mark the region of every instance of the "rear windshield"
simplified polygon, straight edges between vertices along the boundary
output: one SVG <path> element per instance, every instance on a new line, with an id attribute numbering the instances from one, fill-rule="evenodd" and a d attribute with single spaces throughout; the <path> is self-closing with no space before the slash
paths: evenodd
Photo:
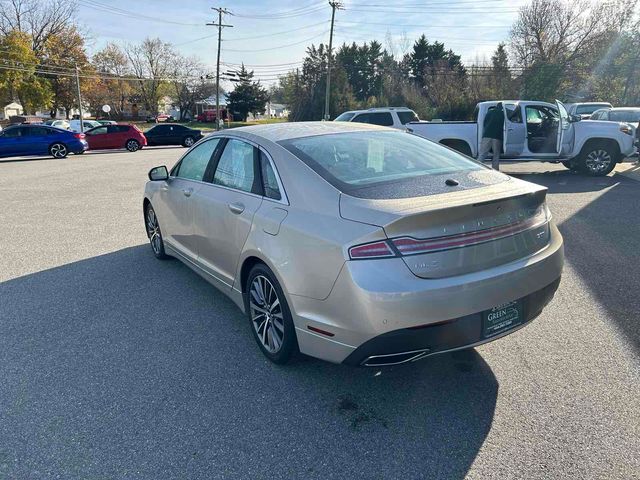
<path id="1" fill-rule="evenodd" d="M 401 124 L 405 125 L 406 124 L 413 121 L 419 121 L 419 119 L 415 112 L 411 111 L 398 111 L 397 114 L 399 118 Z"/>
<path id="2" fill-rule="evenodd" d="M 334 121 L 349 121 L 354 117 L 355 113 L 356 112 L 345 112 L 337 117 Z"/>
<path id="3" fill-rule="evenodd" d="M 299 138 L 278 142 L 284 147 L 303 161 L 330 183 L 345 193 L 362 187 L 377 185 L 425 176 L 429 176 L 464 171 L 484 169 L 481 165 L 458 153 L 418 136 L 398 131 L 360 131 Z"/>
<path id="4" fill-rule="evenodd" d="M 640 110 L 629 110 L 627 111 L 609 111 L 609 120 L 613 121 L 622 122 L 640 122 Z"/>

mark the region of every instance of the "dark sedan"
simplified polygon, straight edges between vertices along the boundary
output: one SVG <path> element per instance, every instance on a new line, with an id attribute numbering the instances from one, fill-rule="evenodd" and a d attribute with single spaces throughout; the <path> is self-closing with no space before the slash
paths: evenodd
<path id="1" fill-rule="evenodd" d="M 181 145 L 185 147 L 190 147 L 203 137 L 201 131 L 189 128 L 183 125 L 177 124 L 171 124 L 163 123 L 155 126 L 145 132 L 148 146 L 169 145 Z"/>
<path id="2" fill-rule="evenodd" d="M 49 126 L 22 124 L 8 127 L 0 133 L 0 157 L 39 155 L 49 154 L 55 158 L 65 158 L 70 152 L 77 154 L 83 153 L 88 147 L 84 133 L 76 133 Z"/>

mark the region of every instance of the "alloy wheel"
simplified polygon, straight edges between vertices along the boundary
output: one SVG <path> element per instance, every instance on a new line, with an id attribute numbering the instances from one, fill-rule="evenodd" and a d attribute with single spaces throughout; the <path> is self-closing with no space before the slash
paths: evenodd
<path id="1" fill-rule="evenodd" d="M 55 158 L 62 158 L 66 157 L 67 153 L 67 149 L 65 145 L 57 143 L 57 144 L 52 145 L 50 151 L 51 155 Z"/>
<path id="2" fill-rule="evenodd" d="M 147 228 L 148 234 L 153 251 L 157 255 L 162 255 L 162 239 L 160 230 L 156 215 L 153 208 L 149 207 L 147 211 Z"/>
<path id="3" fill-rule="evenodd" d="M 284 320 L 282 306 L 276 290 L 268 278 L 262 275 L 258 275 L 253 280 L 251 284 L 249 300 L 250 313 L 253 326 L 262 345 L 270 353 L 276 353 L 281 349 L 284 342 Z"/>
<path id="4" fill-rule="evenodd" d="M 193 138 L 191 137 L 186 137 L 184 141 L 184 145 L 187 147 L 191 147 L 195 142 Z"/>
<path id="5" fill-rule="evenodd" d="M 596 149 L 589 153 L 586 158 L 585 161 L 586 168 L 592 173 L 596 174 L 604 171 L 608 169 L 611 164 L 612 160 L 611 155 L 606 150 L 602 149 Z"/>
<path id="6" fill-rule="evenodd" d="M 139 148 L 139 144 L 137 141 L 133 140 L 129 140 L 127 143 L 126 147 L 128 151 L 133 152 L 137 151 Z"/>

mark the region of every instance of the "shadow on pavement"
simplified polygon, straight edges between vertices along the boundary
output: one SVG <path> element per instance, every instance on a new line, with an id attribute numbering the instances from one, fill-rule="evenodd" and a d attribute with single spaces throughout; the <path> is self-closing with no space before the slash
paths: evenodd
<path id="1" fill-rule="evenodd" d="M 625 179 L 624 177 L 618 174 L 602 177 L 589 177 L 582 174 L 565 169 L 559 170 L 549 170 L 544 172 L 536 171 L 528 171 L 519 165 L 517 170 L 512 168 L 511 169 L 508 164 L 501 170 L 508 175 L 545 186 L 549 188 L 550 193 L 583 193 L 599 191 L 610 187 Z"/>
<path id="2" fill-rule="evenodd" d="M 601 305 L 615 322 L 618 329 L 633 347 L 636 353 L 640 355 L 640 294 L 640 256 L 639 252 L 640 238 L 640 183 L 620 175 L 600 178 L 577 176 L 565 185 L 557 183 L 554 175 L 516 175 L 521 179 L 547 186 L 550 194 L 594 191 L 594 185 L 608 189 L 589 203 L 573 212 L 554 212 L 558 226 L 565 239 L 565 257 Z M 584 200 L 575 199 L 580 205 Z M 602 320 L 594 317 L 593 322 Z"/>
<path id="3" fill-rule="evenodd" d="M 216 478 L 464 478 L 490 430 L 499 386 L 490 368 L 474 350 L 441 355 L 410 365 L 379 370 L 344 367 L 306 358 L 286 367 L 275 366 L 263 358 L 250 333 L 248 323 L 233 303 L 178 261 L 159 262 L 145 244 L 0 283 L 0 439 L 0 477 L 19 478 L 48 476 L 121 478 L 134 471 L 137 478 Z"/>

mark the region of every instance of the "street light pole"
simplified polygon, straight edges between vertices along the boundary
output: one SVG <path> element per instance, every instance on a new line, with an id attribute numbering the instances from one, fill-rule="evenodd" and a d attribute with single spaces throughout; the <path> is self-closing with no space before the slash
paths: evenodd
<path id="1" fill-rule="evenodd" d="M 76 62 L 75 67 L 76 75 L 77 97 L 79 114 L 80 124 L 80 130 L 82 134 L 84 131 L 83 116 L 82 107 L 81 92 L 80 88 L 79 69 Z"/>
<path id="2" fill-rule="evenodd" d="M 336 9 L 342 9 L 342 4 L 338 1 L 334 1 L 330 0 L 329 4 L 332 8 L 332 12 L 329 44 L 328 55 L 327 72 L 326 87 L 325 98 L 324 119 L 328 121 L 330 118 L 330 93 L 331 71 L 332 42 L 333 36 L 335 13 Z"/>
<path id="3" fill-rule="evenodd" d="M 222 24 L 222 13 L 231 13 L 224 8 L 217 7 L 219 8 L 211 7 L 218 12 L 218 23 L 207 23 L 208 26 L 218 26 L 218 45 L 217 52 L 216 75 L 216 130 L 219 130 L 220 120 L 219 90 L 220 76 L 220 59 L 221 43 L 222 27 L 232 27 L 232 25 L 226 25 Z"/>

